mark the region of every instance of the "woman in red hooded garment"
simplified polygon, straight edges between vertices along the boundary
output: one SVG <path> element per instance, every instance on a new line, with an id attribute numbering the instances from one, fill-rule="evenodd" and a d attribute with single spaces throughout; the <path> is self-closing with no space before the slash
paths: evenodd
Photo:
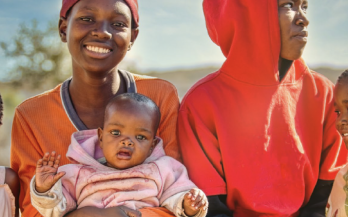
<path id="1" fill-rule="evenodd" d="M 339 167 L 346 163 L 347 154 L 340 137 L 335 128 L 335 115 L 333 105 L 333 84 L 327 79 L 308 68 L 301 56 L 307 41 L 309 21 L 306 16 L 308 0 L 266 0 L 262 1 L 246 0 L 204 0 L 203 6 L 208 32 L 212 40 L 221 48 L 226 60 L 220 69 L 204 78 L 194 85 L 184 98 L 179 112 L 178 131 L 183 160 L 192 181 L 208 195 L 210 204 L 208 216 L 234 216 L 239 217 L 272 216 L 324 216 L 325 205 L 334 179 Z"/>

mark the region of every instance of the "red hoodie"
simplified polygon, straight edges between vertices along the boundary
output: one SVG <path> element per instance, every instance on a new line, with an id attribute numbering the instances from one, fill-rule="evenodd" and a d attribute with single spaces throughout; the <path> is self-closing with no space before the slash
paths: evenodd
<path id="1" fill-rule="evenodd" d="M 184 163 L 187 166 L 191 180 L 208 195 L 227 194 L 227 205 L 234 213 L 234 217 L 249 216 L 298 216 L 298 210 L 308 202 L 318 179 L 327 180 L 334 180 L 339 167 L 346 163 L 347 154 L 340 137 L 335 128 L 335 115 L 333 105 L 333 84 L 326 78 L 310 70 L 302 59 L 294 61 L 284 78 L 279 82 L 278 62 L 280 51 L 280 32 L 278 18 L 278 0 L 265 0 L 257 2 L 253 0 L 205 0 L 203 4 L 208 32 L 211 38 L 221 49 L 227 59 L 220 70 L 204 78 L 194 85 L 184 98 L 180 110 L 178 122 L 179 139 Z"/>

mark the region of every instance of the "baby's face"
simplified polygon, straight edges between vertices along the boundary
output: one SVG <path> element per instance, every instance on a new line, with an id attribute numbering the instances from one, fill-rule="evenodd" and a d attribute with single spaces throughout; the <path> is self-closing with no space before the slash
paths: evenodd
<path id="1" fill-rule="evenodd" d="M 348 80 L 346 79 L 345 79 L 341 82 L 336 84 L 334 91 L 334 101 L 335 111 L 337 114 L 336 124 L 336 128 L 342 137 L 345 143 L 347 148 L 348 148 Z"/>
<path id="2" fill-rule="evenodd" d="M 112 105 L 107 109 L 105 119 L 103 130 L 98 130 L 100 146 L 102 149 L 108 166 L 118 169 L 126 169 L 143 163 L 147 157 L 151 155 L 152 151 L 156 144 L 154 128 L 155 128 L 154 124 L 153 112 L 148 110 L 145 106 L 140 108 L 139 105 L 135 105 L 133 102 L 129 102 L 121 106 L 116 106 Z"/>

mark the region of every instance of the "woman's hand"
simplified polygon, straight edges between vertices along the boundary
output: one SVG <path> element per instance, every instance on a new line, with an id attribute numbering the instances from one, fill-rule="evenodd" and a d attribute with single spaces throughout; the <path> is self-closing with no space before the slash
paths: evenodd
<path id="1" fill-rule="evenodd" d="M 95 207 L 84 207 L 67 214 L 65 217 L 141 217 L 141 212 L 137 210 L 134 210 L 124 206 L 116 206 L 118 207 L 113 207 L 102 209 Z"/>
<path id="2" fill-rule="evenodd" d="M 65 172 L 61 172 L 57 174 L 58 169 L 61 156 L 59 154 L 56 158 L 56 153 L 53 151 L 50 156 L 50 154 L 46 152 L 43 158 L 38 160 L 37 163 L 36 167 L 35 186 L 37 192 L 42 193 L 46 192 L 51 189 L 54 184 L 63 176 L 65 175 Z"/>

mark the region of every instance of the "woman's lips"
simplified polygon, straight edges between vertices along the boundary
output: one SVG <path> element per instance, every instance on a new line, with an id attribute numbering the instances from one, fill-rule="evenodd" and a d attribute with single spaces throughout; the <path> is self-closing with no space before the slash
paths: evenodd
<path id="1" fill-rule="evenodd" d="M 88 56 L 95 59 L 103 59 L 108 57 L 112 54 L 112 50 L 108 48 L 101 47 L 95 46 L 87 45 L 83 47 Z"/>

